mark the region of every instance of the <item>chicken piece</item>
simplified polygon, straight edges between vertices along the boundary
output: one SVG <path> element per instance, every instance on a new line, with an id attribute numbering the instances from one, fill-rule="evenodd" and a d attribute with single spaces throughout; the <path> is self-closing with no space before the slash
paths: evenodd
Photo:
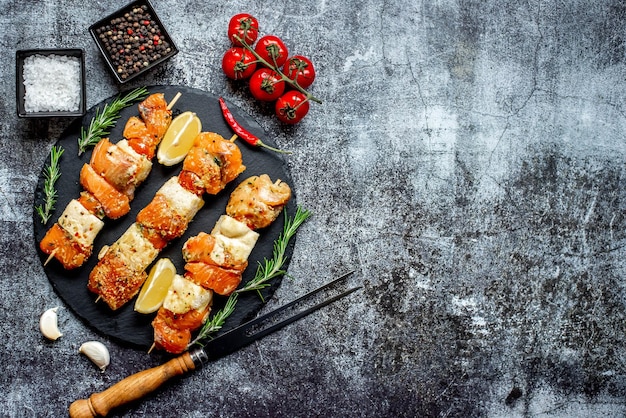
<path id="1" fill-rule="evenodd" d="M 116 219 L 126 214 L 130 211 L 130 201 L 128 196 L 120 192 L 95 171 L 90 165 L 84 164 L 80 174 L 80 182 L 83 188 L 89 192 L 100 202 L 107 217 L 112 219 Z"/>
<path id="2" fill-rule="evenodd" d="M 241 153 L 238 147 L 218 134 L 214 133 L 202 132 L 194 140 L 194 144 L 183 162 L 183 171 L 188 171 L 195 174 L 201 182 L 206 193 L 214 195 L 220 192 L 229 182 L 233 180 L 246 169 L 244 165 L 243 166 Z"/>
<path id="3" fill-rule="evenodd" d="M 226 208 L 226 213 L 233 218 L 245 224 L 251 229 L 255 230 L 267 227 L 276 219 L 291 196 L 291 190 L 289 185 L 280 180 L 273 183 L 267 173 L 260 176 L 252 176 L 238 185 L 231 195 Z"/>

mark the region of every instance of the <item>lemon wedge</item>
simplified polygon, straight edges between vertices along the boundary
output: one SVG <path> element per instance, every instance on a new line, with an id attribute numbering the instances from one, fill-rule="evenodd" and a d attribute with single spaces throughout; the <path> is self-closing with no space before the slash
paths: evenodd
<path id="1" fill-rule="evenodd" d="M 169 258 L 161 258 L 155 264 L 150 271 L 147 279 L 143 285 L 134 306 L 134 310 L 143 314 L 148 314 L 154 312 L 160 308 L 167 294 L 169 288 L 173 281 L 176 271 L 175 267 Z"/>
<path id="2" fill-rule="evenodd" d="M 202 126 L 201 122 L 195 113 L 188 111 L 179 115 L 173 119 L 160 144 L 157 153 L 157 159 L 160 164 L 167 166 L 172 166 L 182 161 L 190 150 L 197 135 L 201 132 Z"/>

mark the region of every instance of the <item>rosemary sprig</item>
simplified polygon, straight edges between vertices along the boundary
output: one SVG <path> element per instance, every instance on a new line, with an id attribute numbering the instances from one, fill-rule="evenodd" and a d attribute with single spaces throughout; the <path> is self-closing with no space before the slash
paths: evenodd
<path id="1" fill-rule="evenodd" d="M 78 141 L 78 156 L 86 151 L 88 147 L 96 145 L 103 137 L 109 134 L 110 130 L 115 124 L 120 115 L 121 110 L 146 97 L 148 92 L 145 86 L 134 90 L 123 97 L 117 97 L 111 102 L 107 104 L 101 109 L 97 109 L 94 117 L 91 121 L 87 130 L 81 127 L 81 135 Z"/>
<path id="2" fill-rule="evenodd" d="M 44 181 L 43 190 L 45 195 L 43 204 L 36 206 L 35 209 L 41 219 L 41 221 L 44 225 L 49 220 L 58 196 L 54 185 L 61 175 L 59 165 L 59 160 L 65 150 L 60 146 L 52 146 L 50 154 L 50 163 L 44 170 Z"/>
<path id="3" fill-rule="evenodd" d="M 289 242 L 296 233 L 301 224 L 307 220 L 311 215 L 310 211 L 298 207 L 293 218 L 288 218 L 285 211 L 285 223 L 281 234 L 274 243 L 273 248 L 272 259 L 264 259 L 262 263 L 259 263 L 255 276 L 241 288 L 234 292 L 241 293 L 249 291 L 256 290 L 262 298 L 260 290 L 271 285 L 267 282 L 276 277 L 286 273 L 282 268 L 286 260 L 285 255 Z"/>
<path id="4" fill-rule="evenodd" d="M 220 330 L 223 326 L 227 318 L 233 313 L 238 297 L 238 293 L 232 293 L 228 298 L 224 307 L 213 315 L 213 317 L 204 324 L 197 336 L 189 345 L 190 346 L 194 344 L 202 344 L 201 341 L 206 339 L 212 334 Z"/>
<path id="5" fill-rule="evenodd" d="M 222 328 L 226 320 L 233 312 L 238 299 L 239 294 L 247 291 L 256 290 L 262 298 L 260 290 L 271 285 L 267 281 L 287 273 L 283 268 L 286 258 L 285 254 L 290 240 L 296 233 L 299 227 L 311 216 L 311 212 L 298 206 L 296 213 L 293 218 L 289 218 L 285 210 L 285 223 L 282 232 L 274 243 L 272 257 L 270 260 L 264 259 L 263 263 L 259 263 L 254 277 L 241 288 L 232 293 L 227 300 L 224 308 L 215 313 L 212 318 L 205 323 L 196 337 L 189 345 L 198 344 L 202 345 L 202 341 L 206 339 Z"/>

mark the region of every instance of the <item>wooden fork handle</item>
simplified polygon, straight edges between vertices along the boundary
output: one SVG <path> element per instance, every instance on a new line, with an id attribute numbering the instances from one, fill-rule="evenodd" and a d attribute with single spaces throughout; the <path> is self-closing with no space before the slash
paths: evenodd
<path id="1" fill-rule="evenodd" d="M 69 412 L 71 418 L 105 417 L 112 409 L 132 401 L 138 400 L 157 389 L 171 378 L 194 370 L 196 366 L 190 354 L 186 352 L 181 356 L 174 358 L 163 364 L 134 374 L 120 381 L 102 392 L 93 394 L 87 399 L 76 400 L 70 405 Z"/>

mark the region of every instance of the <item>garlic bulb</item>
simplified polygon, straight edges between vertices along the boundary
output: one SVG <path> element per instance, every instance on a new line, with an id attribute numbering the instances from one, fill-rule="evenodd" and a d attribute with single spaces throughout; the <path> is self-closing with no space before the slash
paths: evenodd
<path id="1" fill-rule="evenodd" d="M 100 342 L 96 341 L 90 341 L 83 343 L 78 351 L 86 356 L 97 366 L 104 372 L 106 368 L 110 362 L 110 355 L 108 350 L 106 346 Z"/>
<path id="2" fill-rule="evenodd" d="M 47 310 L 41 315 L 39 324 L 41 333 L 47 338 L 52 341 L 56 340 L 63 335 L 58 328 L 58 321 L 57 314 L 58 306 Z"/>

